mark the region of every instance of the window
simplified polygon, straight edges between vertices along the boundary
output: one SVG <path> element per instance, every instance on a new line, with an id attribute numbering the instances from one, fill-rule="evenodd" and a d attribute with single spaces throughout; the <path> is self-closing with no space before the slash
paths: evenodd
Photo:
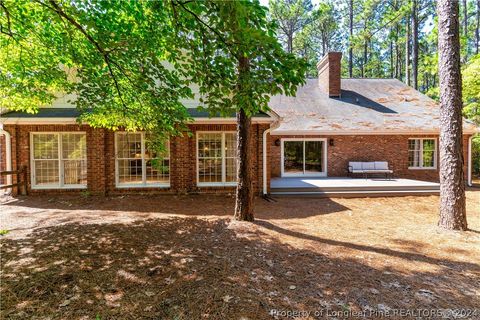
<path id="1" fill-rule="evenodd" d="M 157 154 L 148 150 L 145 141 L 145 133 L 137 133 L 117 132 L 115 136 L 116 160 L 116 182 L 117 186 L 133 187 L 154 186 L 169 187 L 170 170 L 169 147 L 169 142 L 166 143 L 167 149 L 164 154 Z"/>
<path id="2" fill-rule="evenodd" d="M 32 164 L 32 188 L 85 188 L 87 183 L 86 135 L 84 132 L 66 132 L 64 133 L 32 133 L 31 138 L 32 152 L 31 150 Z"/>
<path id="3" fill-rule="evenodd" d="M 416 169 L 421 168 L 432 169 L 436 168 L 436 139 L 409 139 L 409 152 L 408 165 L 410 169 Z"/>
<path id="4" fill-rule="evenodd" d="M 199 185 L 236 185 L 236 132 L 199 132 L 197 135 L 197 169 L 198 175 L 197 180 Z"/>

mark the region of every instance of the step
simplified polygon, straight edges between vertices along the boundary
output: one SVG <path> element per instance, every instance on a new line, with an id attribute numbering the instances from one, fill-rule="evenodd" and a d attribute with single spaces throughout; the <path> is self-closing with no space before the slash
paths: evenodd
<path id="1" fill-rule="evenodd" d="M 304 192 L 294 191 L 277 192 L 272 190 L 271 195 L 274 196 L 305 196 L 328 197 L 377 197 L 400 196 L 408 196 L 415 195 L 422 196 L 433 195 L 437 195 L 440 193 L 439 189 L 428 189 L 426 190 L 412 190 L 370 191 L 308 191 Z"/>
<path id="2" fill-rule="evenodd" d="M 352 192 L 361 191 L 406 191 L 429 190 L 439 190 L 439 186 L 425 185 L 421 186 L 352 186 L 330 187 L 314 187 L 316 186 L 308 187 L 279 187 L 271 188 L 272 192 L 343 192 L 354 191 Z"/>

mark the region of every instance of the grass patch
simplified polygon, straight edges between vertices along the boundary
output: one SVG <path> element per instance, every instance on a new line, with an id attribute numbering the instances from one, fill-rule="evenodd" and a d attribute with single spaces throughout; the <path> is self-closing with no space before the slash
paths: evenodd
<path id="1" fill-rule="evenodd" d="M 8 234 L 9 230 L 4 229 L 0 229 L 0 235 L 4 235 Z"/>

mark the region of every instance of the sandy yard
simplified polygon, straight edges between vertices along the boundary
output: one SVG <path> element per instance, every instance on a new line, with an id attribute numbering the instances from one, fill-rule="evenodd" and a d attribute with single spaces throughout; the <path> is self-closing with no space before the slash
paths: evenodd
<path id="1" fill-rule="evenodd" d="M 233 198 L 222 196 L 123 196 L 119 197 L 41 196 L 2 199 L 0 228 L 9 232 L 1 237 L 1 318 L 16 319 L 38 318 L 43 319 L 230 319 L 279 319 L 296 315 L 297 319 L 338 318 L 361 311 L 375 319 L 388 314 L 390 319 L 410 318 L 411 312 L 404 317 L 399 313 L 419 309 L 466 309 L 464 319 L 480 318 L 480 292 L 480 188 L 467 191 L 469 232 L 447 232 L 437 228 L 438 196 L 346 199 L 327 199 L 283 197 L 274 202 L 256 199 L 256 223 L 232 223 Z"/>

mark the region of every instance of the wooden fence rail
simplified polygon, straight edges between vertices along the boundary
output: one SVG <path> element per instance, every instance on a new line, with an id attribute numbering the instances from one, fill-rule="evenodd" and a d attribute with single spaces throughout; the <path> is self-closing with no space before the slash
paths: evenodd
<path id="1" fill-rule="evenodd" d="M 16 183 L 14 183 L 7 185 L 0 185 L 0 189 L 17 188 L 17 192 L 22 195 L 26 195 L 27 193 L 27 170 L 26 166 L 22 166 L 20 169 L 16 170 L 8 171 L 4 171 L 0 172 L 0 176 L 12 176 L 16 175 Z"/>

